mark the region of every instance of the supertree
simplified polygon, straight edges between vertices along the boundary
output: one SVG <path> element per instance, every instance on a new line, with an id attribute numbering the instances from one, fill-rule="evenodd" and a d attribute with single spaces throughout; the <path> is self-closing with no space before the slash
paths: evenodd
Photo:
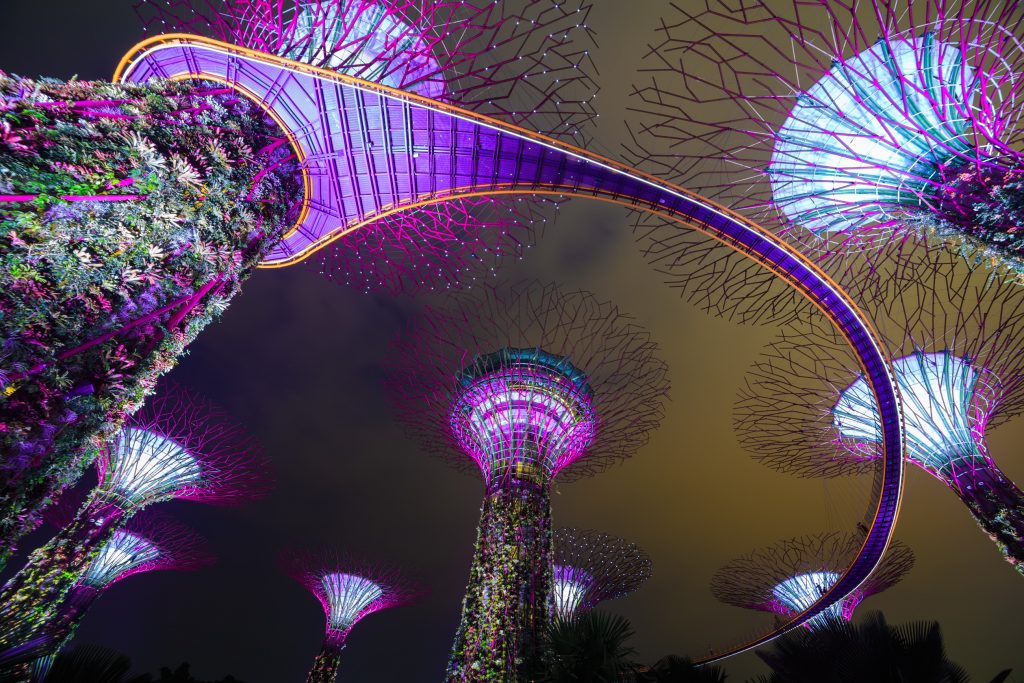
<path id="1" fill-rule="evenodd" d="M 629 594 L 650 578 L 652 566 L 649 556 L 637 545 L 598 531 L 563 528 L 554 531 L 554 574 L 553 605 L 555 618 L 568 619 L 583 611 L 592 609 L 600 603 Z"/>
<path id="2" fill-rule="evenodd" d="M 895 379 L 901 391 L 906 435 L 906 459 L 951 488 L 1018 571 L 1024 572 L 1024 494 L 997 466 L 986 445 L 986 431 L 1021 412 L 1024 407 L 1024 355 L 1020 351 L 1024 333 L 1024 292 L 1017 284 L 994 278 L 982 270 L 968 271 L 957 255 L 942 249 L 919 250 L 885 271 L 892 284 L 866 307 L 893 354 Z M 759 460 L 772 467 L 803 476 L 838 476 L 865 471 L 876 456 L 881 424 L 873 399 L 841 339 L 823 326 L 811 324 L 787 332 L 769 348 L 748 375 L 736 407 L 736 428 L 742 444 Z"/>
<path id="3" fill-rule="evenodd" d="M 288 552 L 281 561 L 285 571 L 309 590 L 322 604 L 326 619 L 326 628 L 322 647 L 307 677 L 307 683 L 332 683 L 336 680 L 342 652 L 348 635 L 357 622 L 370 614 L 388 608 L 409 604 L 422 595 L 423 589 L 392 568 L 357 560 L 332 550 L 324 549 L 312 552 Z"/>
<path id="4" fill-rule="evenodd" d="M 69 591 L 54 621 L 42 628 L 50 638 L 48 652 L 33 663 L 33 681 L 43 681 L 54 658 L 71 638 L 85 614 L 95 601 L 115 583 L 135 574 L 164 570 L 192 571 L 211 564 L 214 560 L 203 539 L 193 531 L 165 516 L 147 512 L 135 516 L 124 528 L 117 529 L 91 560 L 78 583 Z"/>
<path id="5" fill-rule="evenodd" d="M 730 605 L 789 617 L 805 610 L 817 601 L 836 581 L 863 541 L 863 536 L 832 532 L 785 540 L 729 562 L 716 572 L 711 583 L 711 592 L 718 600 Z M 913 565 L 914 557 L 910 549 L 898 541 L 894 541 L 877 569 L 858 589 L 805 624 L 806 628 L 815 628 L 837 619 L 850 621 L 857 606 L 866 598 L 886 590 L 903 578 Z"/>
<path id="6" fill-rule="evenodd" d="M 1024 242 L 1020 240 L 1024 202 L 1024 129 L 1019 125 L 1024 63 L 1021 4 L 996 0 L 873 0 L 837 3 L 829 0 L 711 0 L 699 3 L 673 3 L 646 56 L 645 79 L 635 90 L 634 155 L 680 183 L 711 195 L 783 234 L 836 268 L 846 267 L 843 255 L 914 236 L 953 243 L 971 263 L 1000 267 L 1012 278 L 1024 281 Z M 648 220 L 642 227 L 653 257 L 681 284 L 693 277 L 694 265 L 682 242 Z"/>
<path id="7" fill-rule="evenodd" d="M 71 521 L 48 542 L 29 556 L 28 563 L 5 584 L 0 594 L 0 659 L 9 653 L 50 643 L 53 637 L 46 633 L 46 627 L 60 618 L 61 605 L 70 590 L 83 579 L 99 553 L 135 513 L 157 502 L 178 499 L 222 505 L 236 504 L 252 500 L 270 491 L 267 463 L 256 441 L 218 406 L 177 386 L 168 385 L 130 419 L 97 459 L 98 483 Z"/>
<path id="8" fill-rule="evenodd" d="M 215 78 L 171 83 L 157 79 L 136 85 L 20 79 L 0 75 L 0 222 L 4 232 L 0 284 L 0 453 L 0 560 L 9 555 L 18 538 L 37 523 L 40 510 L 86 466 L 200 330 L 220 314 L 258 263 L 309 215 L 313 191 L 309 161 L 270 104 Z M 573 139 L 594 115 L 586 3 L 581 0 L 558 4 L 533 0 L 517 11 L 506 3 L 417 0 L 313 0 L 297 3 L 254 0 L 222 3 L 141 3 L 149 28 L 204 30 L 226 40 L 301 59 L 423 95 L 450 100 Z M 477 263 L 485 272 L 530 243 L 530 227 L 548 220 L 540 205 L 558 203 L 553 197 L 528 202 L 480 198 L 384 217 L 324 253 L 321 269 L 335 279 L 377 281 L 396 289 L 409 279 L 451 285 L 461 276 L 472 277 Z"/>
<path id="9" fill-rule="evenodd" d="M 135 6 L 148 34 L 177 30 L 201 34 L 461 106 L 578 143 L 587 141 L 587 129 L 596 117 L 597 71 L 589 52 L 595 40 L 588 22 L 590 0 L 524 0 L 469 3 L 457 0 L 250 0 L 143 0 Z M 368 291 L 448 288 L 493 272 L 504 259 L 520 258 L 554 214 L 557 198 L 486 196 L 432 205 L 386 217 L 337 241 L 309 262 L 329 279 Z"/>
<path id="10" fill-rule="evenodd" d="M 549 620 L 552 607 L 552 535 L 549 491 L 555 476 L 566 482 L 596 473 L 636 452 L 660 421 L 668 385 L 667 368 L 650 336 L 612 305 L 584 292 L 563 293 L 551 285 L 525 283 L 506 288 L 482 288 L 447 298 L 444 306 L 426 309 L 418 325 L 400 341 L 391 361 L 389 380 L 395 411 L 426 448 L 460 470 L 481 473 L 486 484 L 478 534 L 459 626 L 448 667 L 447 681 L 515 680 L 522 665 L 536 653 L 538 633 Z"/>

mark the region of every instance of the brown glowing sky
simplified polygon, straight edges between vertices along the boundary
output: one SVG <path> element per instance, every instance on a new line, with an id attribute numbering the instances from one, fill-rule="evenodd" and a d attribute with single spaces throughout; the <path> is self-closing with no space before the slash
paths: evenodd
<path id="1" fill-rule="evenodd" d="M 386 345 L 421 302 L 417 299 L 361 295 L 324 281 L 310 267 L 259 272 L 220 322 L 204 333 L 172 376 L 222 403 L 256 432 L 275 461 L 279 482 L 274 496 L 256 506 L 227 510 L 173 503 L 173 512 L 211 538 L 222 559 L 215 568 L 190 575 L 163 574 L 133 578 L 110 592 L 86 619 L 78 639 L 124 650 L 142 670 L 189 659 L 200 676 L 231 674 L 250 683 L 300 680 L 318 648 L 322 617 L 316 602 L 276 570 L 273 556 L 283 545 L 329 542 L 413 568 L 433 587 L 433 595 L 419 606 L 375 615 L 355 629 L 342 665 L 343 679 L 404 682 L 439 680 L 458 617 L 481 495 L 480 484 L 423 455 L 390 417 L 380 385 Z M 556 524 L 595 528 L 625 537 L 647 548 L 655 563 L 654 578 L 636 594 L 607 606 L 632 620 L 640 657 L 648 662 L 670 653 L 695 655 L 753 634 L 771 619 L 717 603 L 706 589 L 713 570 L 733 557 L 776 540 L 826 530 L 852 530 L 869 505 L 865 480 L 803 481 L 762 467 L 743 454 L 731 430 L 732 404 L 745 372 L 775 330 L 738 325 L 710 317 L 686 304 L 646 266 L 628 231 L 625 211 L 580 201 L 570 205 L 525 261 L 507 270 L 507 277 L 535 277 L 585 289 L 613 300 L 651 330 L 671 366 L 672 398 L 664 425 L 635 458 L 592 479 L 559 487 L 553 498 Z M 911 470 L 897 534 L 917 554 L 917 566 L 901 584 L 863 604 L 860 613 L 881 608 L 891 622 L 937 620 L 942 623 L 950 656 L 982 681 L 1013 665 L 1023 674 L 1024 580 L 1003 561 L 951 492 L 918 470 Z M 128 0 L 53 0 L 5 6 L 0 38 L 0 68 L 27 76 L 105 78 L 140 34 Z M 598 0 L 590 22 L 597 32 L 601 122 L 594 151 L 618 156 L 624 138 L 628 93 L 665 3 Z M 1024 482 L 1024 421 L 1017 420 L 990 433 L 991 453 L 1012 478 Z M 764 670 L 755 655 L 746 654 L 726 663 L 735 681 Z"/>

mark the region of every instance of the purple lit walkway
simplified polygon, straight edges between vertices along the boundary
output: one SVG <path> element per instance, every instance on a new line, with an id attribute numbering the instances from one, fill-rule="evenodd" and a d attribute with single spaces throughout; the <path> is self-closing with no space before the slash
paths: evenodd
<path id="1" fill-rule="evenodd" d="M 710 236 L 774 272 L 815 304 L 845 336 L 858 357 L 879 404 L 884 433 L 884 471 L 876 482 L 877 508 L 864 547 L 845 575 L 811 608 L 776 631 L 709 659 L 718 659 L 757 646 L 825 611 L 860 585 L 878 563 L 890 539 L 902 493 L 903 438 L 900 407 L 887 355 L 865 318 L 846 294 L 811 262 L 760 227 L 697 196 L 619 164 L 492 119 L 420 97 L 198 36 L 168 35 L 140 43 L 121 63 L 116 78 L 139 83 L 155 77 L 202 78 L 225 83 L 264 104 L 291 135 L 306 172 L 306 204 L 299 222 L 265 261 L 267 268 L 294 264 L 333 240 L 388 213 L 459 197 L 510 194 L 548 194 L 588 197 L 661 214 Z"/>

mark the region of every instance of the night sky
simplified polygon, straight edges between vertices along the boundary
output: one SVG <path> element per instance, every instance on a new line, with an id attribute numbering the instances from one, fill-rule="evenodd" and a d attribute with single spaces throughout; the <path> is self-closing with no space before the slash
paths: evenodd
<path id="1" fill-rule="evenodd" d="M 482 493 L 481 483 L 424 454 L 391 417 L 381 383 L 388 345 L 425 298 L 361 294 L 323 280 L 311 266 L 257 272 L 220 321 L 203 333 L 171 376 L 222 404 L 256 434 L 273 460 L 278 486 L 271 497 L 254 505 L 227 509 L 175 502 L 161 507 L 208 537 L 220 559 L 214 567 L 194 573 L 157 572 L 129 579 L 113 588 L 86 617 L 76 642 L 103 644 L 129 654 L 140 671 L 189 660 L 200 678 L 231 674 L 248 683 L 301 681 L 320 646 L 324 618 L 317 600 L 277 570 L 276 554 L 287 545 L 327 544 L 401 565 L 433 588 L 431 596 L 417 605 L 373 615 L 355 628 L 343 657 L 340 680 L 408 683 L 440 680 L 459 616 Z M 776 330 L 742 326 L 708 316 L 682 301 L 645 263 L 630 234 L 625 211 L 579 200 L 568 206 L 524 261 L 502 271 L 502 278 L 552 280 L 613 300 L 651 330 L 671 367 L 672 397 L 663 426 L 633 459 L 589 480 L 556 487 L 553 502 L 556 525 L 596 528 L 641 544 L 654 558 L 654 578 L 631 597 L 605 605 L 632 620 L 639 657 L 648 662 L 670 653 L 695 655 L 742 639 L 771 623 L 769 617 L 716 603 L 706 587 L 715 569 L 733 557 L 783 538 L 831 530 L 852 531 L 868 506 L 869 480 L 803 481 L 759 466 L 741 451 L 731 430 L 733 401 L 746 371 Z M 863 603 L 859 614 L 881 608 L 892 623 L 937 619 L 943 626 L 949 655 L 982 681 L 1011 666 L 1024 676 L 1023 626 L 1024 581 L 998 554 L 952 493 L 917 469 L 910 470 L 897 536 L 914 549 L 918 564 L 901 584 Z M 0 69 L 26 76 L 109 78 L 122 54 L 143 36 L 129 2 L 120 0 L 4 1 L 0 43 Z M 664 4 L 598 0 L 590 22 L 597 33 L 601 120 L 594 151 L 617 155 L 625 138 L 628 94 Z M 1019 419 L 990 433 L 991 452 L 1009 476 L 1024 482 L 1024 425 Z M 726 663 L 734 681 L 765 671 L 756 656 L 747 653 Z"/>

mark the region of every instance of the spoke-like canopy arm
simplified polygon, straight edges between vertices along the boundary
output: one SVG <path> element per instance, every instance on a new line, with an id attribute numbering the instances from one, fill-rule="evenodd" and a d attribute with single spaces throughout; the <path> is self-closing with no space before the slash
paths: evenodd
<path id="1" fill-rule="evenodd" d="M 719 658 L 757 646 L 813 618 L 855 590 L 875 568 L 887 548 L 898 513 L 903 483 L 903 437 L 901 411 L 892 370 L 880 340 L 850 297 L 815 265 L 766 230 L 705 199 L 623 165 L 526 130 L 437 101 L 214 40 L 181 34 L 161 36 L 140 43 L 121 61 L 115 79 L 144 83 L 151 78 L 204 79 L 223 83 L 256 100 L 283 129 L 303 164 L 305 200 L 298 222 L 265 260 L 266 267 L 294 264 L 333 241 L 388 214 L 458 198 L 504 194 L 549 194 L 592 198 L 655 213 L 708 235 L 774 272 L 822 310 L 850 343 L 879 405 L 884 435 L 884 466 L 876 483 L 877 505 L 863 548 L 845 574 L 810 608 L 770 634 L 713 657 Z"/>

